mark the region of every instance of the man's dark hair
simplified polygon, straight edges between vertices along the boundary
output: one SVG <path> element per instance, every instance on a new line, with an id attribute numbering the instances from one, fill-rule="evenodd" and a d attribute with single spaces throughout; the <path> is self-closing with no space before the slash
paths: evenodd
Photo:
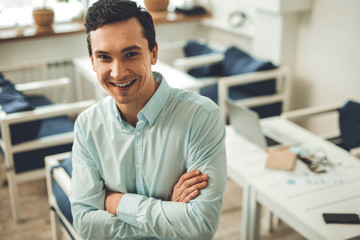
<path id="1" fill-rule="evenodd" d="M 92 52 L 90 40 L 90 32 L 94 31 L 105 24 L 112 23 L 120 21 L 126 21 L 132 18 L 136 18 L 142 26 L 143 30 L 143 35 L 148 41 L 148 46 L 150 51 L 154 48 L 156 44 L 155 35 L 155 30 L 153 20 L 151 15 L 143 8 L 137 5 L 135 2 L 127 0 L 99 0 L 89 7 L 85 20 L 85 31 L 87 35 L 87 42 L 89 54 L 92 55 Z"/>

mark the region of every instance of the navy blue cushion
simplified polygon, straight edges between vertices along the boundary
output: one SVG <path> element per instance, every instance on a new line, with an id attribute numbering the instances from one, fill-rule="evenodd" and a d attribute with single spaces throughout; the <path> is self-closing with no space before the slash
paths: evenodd
<path id="1" fill-rule="evenodd" d="M 11 138 L 12 142 L 13 145 L 32 140 L 37 139 L 39 136 L 39 132 L 41 128 L 41 126 L 43 122 L 42 120 L 35 120 L 37 121 L 32 121 L 23 123 L 15 124 L 10 125 Z M 26 101 L 30 103 L 31 105 L 35 107 L 52 104 L 49 100 L 42 96 L 32 96 L 30 97 L 25 97 Z"/>
<path id="2" fill-rule="evenodd" d="M 360 146 L 360 103 L 359 103 L 352 101 L 348 101 L 344 106 L 339 109 L 339 126 L 341 134 L 342 142 L 342 147 L 346 149 L 347 150 Z"/>
<path id="3" fill-rule="evenodd" d="M 67 116 L 61 116 L 46 119 L 17 124 L 10 125 L 11 139 L 13 145 L 43 137 L 50 136 L 62 133 L 73 131 L 73 121 Z M 3 78 L 0 73 L 0 85 L 1 89 L 0 98 L 0 103 L 6 113 L 12 113 L 20 111 L 32 110 L 37 107 L 51 104 L 51 102 L 46 98 L 42 96 L 35 96 L 25 97 L 21 92 L 17 91 L 11 82 Z M 63 144 L 63 145 L 30 151 L 14 154 L 15 173 L 18 173 L 30 170 L 32 170 L 44 167 L 44 160 L 45 156 L 51 155 L 63 152 L 71 151 L 72 144 Z"/>
<path id="4" fill-rule="evenodd" d="M 25 111 L 32 110 L 36 107 L 35 106 L 28 102 L 23 94 L 15 89 L 15 86 L 9 81 L 5 79 L 4 79 L 1 74 L 0 79 L 0 85 L 1 89 L 0 94 L 0 103 L 2 107 L 3 110 L 8 114 L 12 113 Z"/>
<path id="5" fill-rule="evenodd" d="M 222 61 L 224 76 L 229 76 L 247 73 L 259 71 L 270 70 L 277 68 L 271 62 L 255 59 L 245 52 L 240 49 L 236 47 L 229 47 L 225 53 L 224 60 Z M 276 91 L 276 83 L 275 79 L 271 79 L 256 83 L 245 84 L 239 87 L 239 90 L 246 91 L 252 94 L 257 95 L 274 94 Z"/>
<path id="6" fill-rule="evenodd" d="M 72 144 L 63 144 L 63 145 L 45 148 L 46 149 L 40 149 L 14 154 L 14 158 L 15 172 L 18 173 L 24 172 L 32 170 L 44 168 L 44 158 L 47 156 L 56 154 L 64 152 L 68 152 L 72 150 Z"/>
<path id="7" fill-rule="evenodd" d="M 200 94 L 209 98 L 218 104 L 218 86 L 217 84 L 209 86 L 205 87 L 204 87 L 200 89 Z M 234 87 L 230 87 L 229 90 L 229 98 L 233 99 L 234 100 L 244 99 L 247 98 L 254 97 L 254 95 L 250 93 Z"/>
<path id="8" fill-rule="evenodd" d="M 0 76 L 0 85 L 1 89 L 0 96 L 0 103 L 3 110 L 8 114 L 25 111 L 33 110 L 37 106 L 33 102 L 29 101 L 22 93 L 16 90 L 14 85 L 9 81 Z M 11 134 L 12 144 L 16 144 L 30 140 L 35 139 L 37 135 L 40 128 L 41 121 L 37 121 L 25 122 L 27 123 L 14 124 L 10 126 L 10 130 Z"/>
<path id="9" fill-rule="evenodd" d="M 61 116 L 44 119 L 40 121 L 36 121 L 10 125 L 12 144 L 18 144 L 26 141 L 38 139 L 39 138 L 73 131 L 74 121 L 67 116 Z M 44 160 L 45 156 L 56 154 L 58 153 L 71 151 L 72 147 L 72 144 L 63 144 L 63 145 L 51 147 L 45 149 L 41 149 L 14 154 L 15 173 L 19 173 L 44 167 Z M 52 103 L 48 99 L 42 96 L 30 96 L 25 99 L 37 107 L 47 105 Z"/>
<path id="10" fill-rule="evenodd" d="M 68 197 L 64 192 L 56 181 L 55 181 L 53 185 L 53 192 L 55 196 L 56 201 L 59 208 L 62 213 L 72 225 L 73 221 L 71 210 L 71 205 Z M 61 167 L 63 167 L 70 177 L 71 179 L 72 173 L 72 160 L 71 156 L 65 160 L 61 163 Z"/>
<path id="11" fill-rule="evenodd" d="M 27 122 L 26 123 L 14 124 L 10 126 L 11 136 L 12 140 L 12 144 L 17 144 L 31 140 L 34 140 L 42 137 L 54 135 L 61 133 L 69 132 L 73 131 L 73 121 L 69 117 L 65 116 L 56 117 L 50 118 L 43 120 Z M 26 98 L 28 102 L 37 107 L 52 104 L 46 97 L 40 96 L 31 96 Z"/>
<path id="12" fill-rule="evenodd" d="M 44 167 L 44 160 L 45 156 L 51 155 L 63 152 L 71 151 L 72 144 L 66 144 L 62 145 L 49 148 L 36 150 L 28 152 L 20 153 L 14 155 L 15 169 L 16 173 L 26 171 Z M 32 140 L 40 138 L 68 132 L 72 132 L 74 127 L 74 121 L 67 116 L 59 116 L 45 119 L 41 121 L 40 127 L 37 131 L 35 138 L 27 140 Z M 28 98 L 28 100 L 38 106 L 47 105 L 50 101 L 41 96 L 33 96 Z M 15 140 L 18 142 L 24 142 L 24 133 L 20 134 L 19 129 L 16 128 L 13 140 Z M 19 126 L 13 125 L 14 128 Z M 29 138 L 28 134 L 26 138 Z M 28 160 L 31 159 L 31 161 Z"/>
<path id="13" fill-rule="evenodd" d="M 208 47 L 208 45 L 203 43 L 200 43 L 196 41 L 188 41 L 186 45 L 184 47 L 184 54 L 186 57 L 190 57 L 208 54 L 213 53 L 217 52 L 216 51 Z M 221 64 L 212 64 L 214 65 L 209 65 L 191 69 L 187 72 L 194 77 L 199 78 L 213 76 L 218 76 L 222 75 L 222 73 Z"/>

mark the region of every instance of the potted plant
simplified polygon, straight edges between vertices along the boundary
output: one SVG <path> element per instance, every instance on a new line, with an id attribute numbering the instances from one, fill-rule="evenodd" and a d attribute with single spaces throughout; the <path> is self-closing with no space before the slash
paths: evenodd
<path id="1" fill-rule="evenodd" d="M 153 12 L 160 12 L 167 11 L 167 9 L 169 4 L 169 0 L 145 0 L 144 2 L 146 7 L 148 11 Z"/>
<path id="2" fill-rule="evenodd" d="M 36 32 L 47 32 L 52 31 L 52 26 L 54 18 L 54 10 L 46 6 L 47 0 L 43 0 L 43 4 L 42 7 L 38 8 L 35 8 L 32 13 L 36 28 Z"/>
<path id="3" fill-rule="evenodd" d="M 40 33 L 45 32 L 53 31 L 52 26 L 54 19 L 54 10 L 47 6 L 47 0 L 43 0 L 43 3 L 41 7 L 39 8 L 35 8 L 32 13 L 36 28 L 36 32 Z M 68 0 L 58 0 L 56 1 L 61 1 L 68 2 Z"/>

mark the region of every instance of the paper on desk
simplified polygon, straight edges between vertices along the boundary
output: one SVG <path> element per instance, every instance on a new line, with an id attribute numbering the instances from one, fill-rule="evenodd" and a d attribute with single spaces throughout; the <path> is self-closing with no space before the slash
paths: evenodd
<path id="1" fill-rule="evenodd" d="M 293 171 L 291 172 L 285 173 L 284 171 L 282 178 L 285 179 L 286 183 L 291 184 L 304 184 L 308 185 L 319 184 L 340 184 L 345 182 L 345 178 L 344 175 L 340 169 L 332 168 L 330 167 L 326 169 L 326 173 L 322 173 L 318 174 L 311 171 L 309 169 L 306 165 L 301 162 L 298 161 Z"/>

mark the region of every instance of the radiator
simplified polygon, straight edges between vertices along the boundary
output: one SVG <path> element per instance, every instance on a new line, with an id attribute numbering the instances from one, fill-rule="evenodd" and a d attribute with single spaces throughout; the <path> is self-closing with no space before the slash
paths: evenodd
<path id="1" fill-rule="evenodd" d="M 70 101 L 76 101 L 75 76 L 75 70 L 71 60 L 71 58 L 59 58 L 57 59 L 50 59 L 46 61 L 28 62 L 10 66 L 6 66 L 0 67 L 0 72 L 2 72 L 6 79 L 10 80 L 13 84 L 45 80 L 48 79 L 53 79 L 63 77 L 67 77 L 71 79 L 71 84 L 70 88 L 71 94 Z M 57 96 L 50 88 L 45 94 L 49 99 L 56 102 L 63 97 L 61 96 Z"/>

